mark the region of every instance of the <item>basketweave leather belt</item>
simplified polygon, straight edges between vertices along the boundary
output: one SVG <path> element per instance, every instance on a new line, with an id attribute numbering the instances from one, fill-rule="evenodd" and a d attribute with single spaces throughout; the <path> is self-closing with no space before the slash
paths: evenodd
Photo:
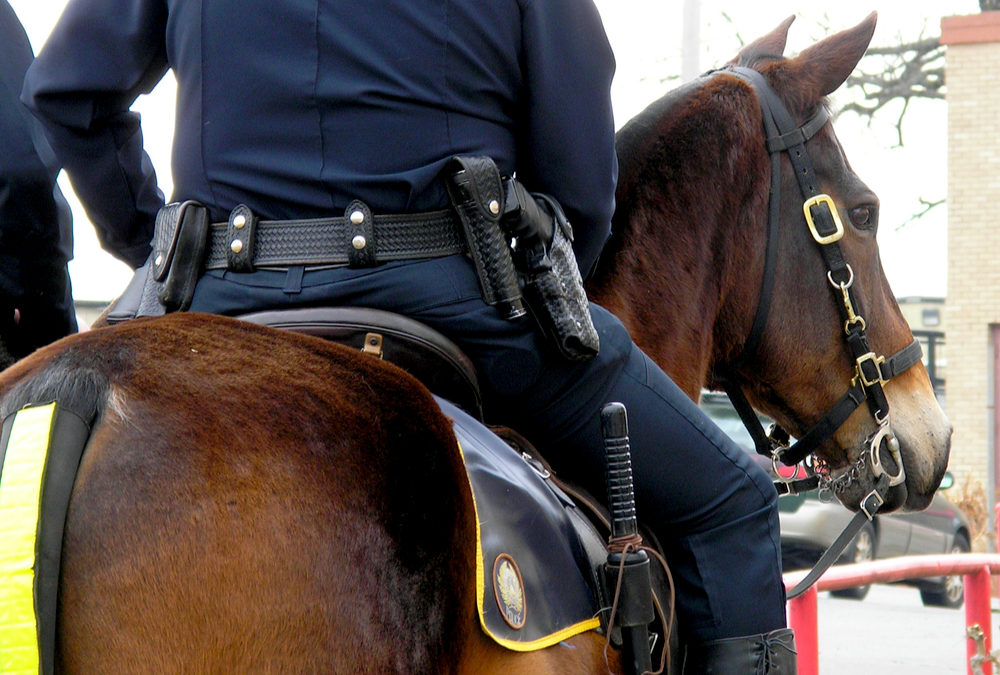
<path id="1" fill-rule="evenodd" d="M 452 209 L 410 214 L 374 215 L 364 202 L 354 201 L 347 208 L 343 217 L 277 221 L 259 220 L 248 207 L 241 205 L 232 210 L 228 222 L 211 224 L 205 269 L 226 269 L 248 273 L 259 267 L 283 267 L 300 265 L 368 267 L 382 262 L 439 257 L 461 253 L 465 250 L 460 224 Z"/>

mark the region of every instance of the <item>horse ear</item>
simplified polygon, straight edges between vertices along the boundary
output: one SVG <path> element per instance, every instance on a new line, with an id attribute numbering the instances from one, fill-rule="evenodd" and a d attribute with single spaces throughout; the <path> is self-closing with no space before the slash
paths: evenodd
<path id="1" fill-rule="evenodd" d="M 873 12 L 856 26 L 833 35 L 808 48 L 787 62 L 787 66 L 794 69 L 800 76 L 795 79 L 801 82 L 810 82 L 813 88 L 814 100 L 832 93 L 842 85 L 853 71 L 864 54 L 872 38 L 876 24 L 877 12 Z"/>
<path id="2" fill-rule="evenodd" d="M 735 58 L 730 61 L 730 65 L 750 66 L 761 59 L 776 59 L 782 56 L 786 45 L 788 30 L 795 18 L 793 14 L 771 32 L 743 47 Z"/>

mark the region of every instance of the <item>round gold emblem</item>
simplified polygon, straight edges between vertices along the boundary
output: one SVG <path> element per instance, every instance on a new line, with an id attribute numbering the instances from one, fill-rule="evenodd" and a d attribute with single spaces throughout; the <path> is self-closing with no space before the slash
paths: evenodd
<path id="1" fill-rule="evenodd" d="M 515 561 L 510 555 L 503 553 L 496 558 L 493 568 L 493 578 L 494 594 L 502 616 L 507 624 L 516 630 L 525 626 L 526 614 L 525 594 L 522 577 Z"/>

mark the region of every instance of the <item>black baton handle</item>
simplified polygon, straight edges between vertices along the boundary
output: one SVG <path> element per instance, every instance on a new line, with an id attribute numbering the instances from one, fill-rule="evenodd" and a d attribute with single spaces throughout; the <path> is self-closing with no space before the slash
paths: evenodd
<path id="1" fill-rule="evenodd" d="M 634 490 L 627 417 L 625 406 L 617 402 L 608 403 L 602 410 L 601 418 L 606 456 L 606 479 L 608 494 L 608 503 L 611 519 L 611 538 L 616 539 L 633 536 L 638 533 L 635 505 Z"/>
<path id="2" fill-rule="evenodd" d="M 605 567 L 605 580 L 609 594 L 617 599 L 618 607 L 614 622 L 622 630 L 622 665 L 626 675 L 638 675 L 652 671 L 649 625 L 655 618 L 653 603 L 649 559 L 645 551 L 638 549 L 629 550 L 627 546 L 641 544 L 637 523 L 626 408 L 622 403 L 611 402 L 602 409 L 601 418 L 607 465 L 607 483 L 611 524 L 608 561 Z"/>

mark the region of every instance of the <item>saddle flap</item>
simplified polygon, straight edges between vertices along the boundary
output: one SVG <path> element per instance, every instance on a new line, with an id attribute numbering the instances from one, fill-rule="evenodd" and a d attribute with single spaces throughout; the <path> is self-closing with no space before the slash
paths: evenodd
<path id="1" fill-rule="evenodd" d="M 542 476 L 510 446 L 477 421 L 448 402 L 437 399 L 444 413 L 452 420 L 472 486 L 477 519 L 477 602 L 482 629 L 497 643 L 511 650 L 530 651 L 548 647 L 572 636 L 600 627 L 601 596 L 596 572 L 607 558 L 601 537 L 584 518 L 578 516 L 570 500 Z"/>

